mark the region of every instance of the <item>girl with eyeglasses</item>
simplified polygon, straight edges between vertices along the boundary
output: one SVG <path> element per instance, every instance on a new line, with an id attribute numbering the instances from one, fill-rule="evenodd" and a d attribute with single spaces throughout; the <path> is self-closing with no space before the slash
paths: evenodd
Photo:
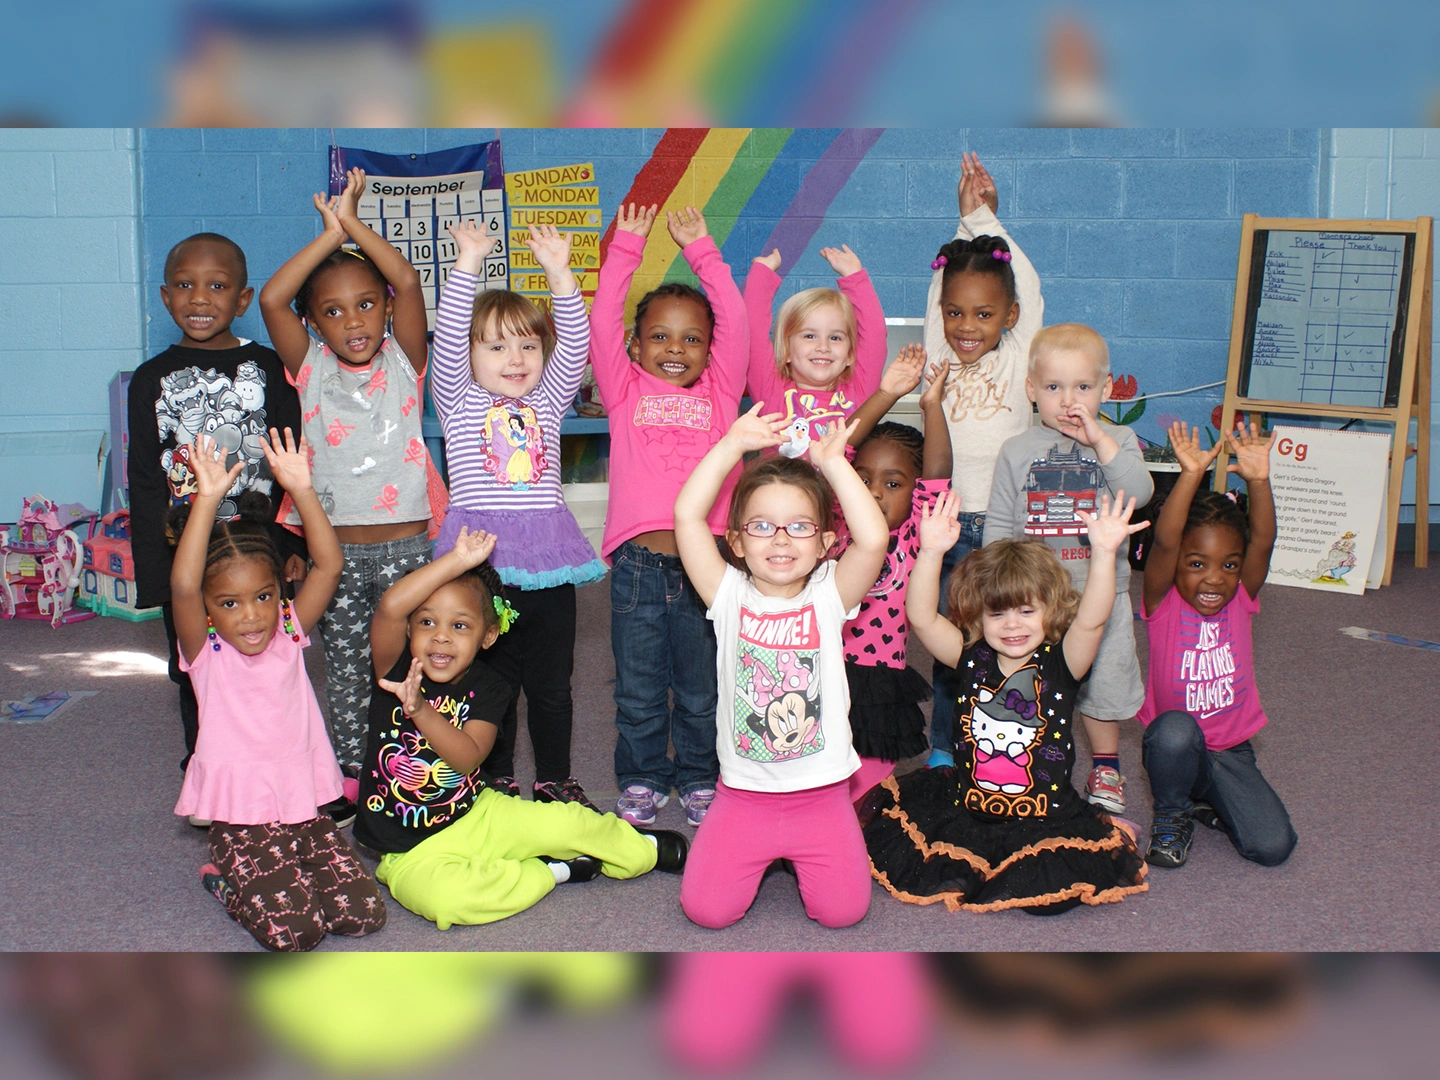
<path id="1" fill-rule="evenodd" d="M 778 858 L 792 862 L 808 916 L 828 927 L 852 926 L 866 915 L 870 900 L 869 862 L 849 794 L 849 778 L 859 767 L 848 720 L 850 700 L 840 632 L 877 579 L 890 533 L 879 504 L 845 458 L 848 428 L 834 423 L 810 450 L 810 462 L 779 456 L 763 457 L 747 466 L 734 490 L 725 539 L 732 561 L 721 555 L 706 520 L 727 476 L 746 454 L 780 445 L 787 422 L 782 412 L 762 413 L 762 402 L 738 419 L 695 469 L 675 504 L 675 535 L 685 569 L 715 626 L 718 649 L 717 750 L 721 769 L 716 795 L 693 843 L 681 889 L 681 904 L 690 920 L 716 929 L 739 921 L 753 902 L 767 868 Z M 834 503 L 837 498 L 850 532 L 850 544 L 837 561 L 825 558 L 835 541 Z"/>

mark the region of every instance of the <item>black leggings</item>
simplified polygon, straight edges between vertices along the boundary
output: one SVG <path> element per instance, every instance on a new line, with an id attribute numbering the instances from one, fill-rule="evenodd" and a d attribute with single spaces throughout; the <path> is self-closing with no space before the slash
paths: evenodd
<path id="1" fill-rule="evenodd" d="M 573 711 L 571 687 L 576 630 L 576 592 L 573 583 L 540 590 L 507 589 L 507 597 L 519 616 L 490 649 L 481 654 L 494 671 L 511 684 L 513 692 L 493 748 L 483 767 L 491 777 L 514 776 L 514 749 L 518 726 L 518 698 L 522 689 L 527 701 L 527 725 L 534 752 L 536 782 L 562 781 L 570 776 Z"/>

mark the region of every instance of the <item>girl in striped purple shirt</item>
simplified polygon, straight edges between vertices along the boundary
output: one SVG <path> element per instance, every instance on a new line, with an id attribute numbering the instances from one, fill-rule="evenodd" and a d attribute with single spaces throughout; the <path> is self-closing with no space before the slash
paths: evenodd
<path id="1" fill-rule="evenodd" d="M 576 624 L 575 586 L 600 579 L 606 571 L 563 500 L 560 475 L 560 424 L 578 390 L 589 349 L 589 327 L 578 285 L 569 265 L 571 238 L 549 226 L 531 226 L 528 246 L 547 276 L 552 295 L 553 325 L 531 300 L 507 290 L 480 290 L 484 254 L 495 242 L 473 223 L 450 229 L 458 245 L 457 260 L 443 288 L 437 312 L 430 389 L 443 429 L 451 503 L 435 547 L 437 559 L 452 547 L 462 526 L 497 536 L 492 558 L 519 618 L 486 655 L 487 661 L 516 688 L 495 745 L 483 766 L 501 792 L 519 795 L 513 765 L 519 690 L 524 690 L 536 772 L 534 799 L 577 803 L 594 808 L 569 770 L 573 712 L 571 681 Z"/>

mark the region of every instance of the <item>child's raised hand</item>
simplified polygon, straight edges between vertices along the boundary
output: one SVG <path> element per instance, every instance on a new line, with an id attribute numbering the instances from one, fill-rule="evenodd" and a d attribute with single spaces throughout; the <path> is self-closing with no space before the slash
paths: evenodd
<path id="1" fill-rule="evenodd" d="M 842 423 L 838 421 L 832 422 L 824 427 L 820 439 L 812 441 L 809 448 L 810 463 L 817 469 L 823 469 L 824 465 L 836 460 L 845 461 L 848 439 L 854 423 L 853 419 Z"/>
<path id="2" fill-rule="evenodd" d="M 572 239 L 573 234 L 560 232 L 552 225 L 533 225 L 529 226 L 529 235 L 526 244 L 544 271 L 551 275 L 569 269 Z"/>
<path id="3" fill-rule="evenodd" d="M 926 359 L 926 353 L 923 347 L 917 344 L 905 345 L 894 360 L 885 370 L 880 381 L 880 389 L 887 394 L 898 398 L 910 393 L 919 384 Z"/>
<path id="4" fill-rule="evenodd" d="M 1200 429 L 1197 425 L 1193 430 L 1182 420 L 1178 420 L 1172 423 L 1169 433 L 1170 446 L 1183 473 L 1201 475 L 1212 466 L 1222 447 L 1222 442 L 1218 440 L 1210 450 L 1203 450 L 1200 445 Z"/>
<path id="5" fill-rule="evenodd" d="M 960 501 L 959 496 L 946 489 L 932 504 L 922 506 L 918 533 L 921 550 L 946 552 L 960 539 L 961 530 L 958 520 Z"/>
<path id="6" fill-rule="evenodd" d="M 426 702 L 421 691 L 421 683 L 423 675 L 423 664 L 419 657 L 414 657 L 404 682 L 397 682 L 383 678 L 376 678 L 379 686 L 395 695 L 399 699 L 405 716 L 413 717 Z"/>
<path id="7" fill-rule="evenodd" d="M 346 231 L 339 219 L 338 214 L 341 196 L 328 197 L 316 192 L 311 198 L 322 219 L 325 232 L 338 235 L 342 237 L 347 236 Z"/>
<path id="8" fill-rule="evenodd" d="M 759 263 L 764 265 L 773 272 L 777 273 L 782 262 L 782 258 L 780 250 L 777 246 L 768 254 L 756 257 L 752 259 L 752 263 Z"/>
<path id="9" fill-rule="evenodd" d="M 1093 448 L 1104 436 L 1104 432 L 1094 414 L 1083 404 L 1076 402 L 1071 405 L 1062 417 L 1075 427 L 1081 429 L 1081 436 L 1076 440 Z"/>
<path id="10" fill-rule="evenodd" d="M 927 375 L 928 380 L 925 388 L 920 397 L 920 404 L 923 410 L 939 403 L 943 397 L 948 367 L 937 363 L 930 365 Z"/>
<path id="11" fill-rule="evenodd" d="M 675 212 L 666 211 L 667 227 L 672 238 L 682 249 L 708 235 L 708 228 L 702 213 L 696 208 L 687 206 L 683 210 Z"/>
<path id="12" fill-rule="evenodd" d="M 338 198 L 337 217 L 343 221 L 350 221 L 358 218 L 358 201 L 364 190 L 366 175 L 362 169 L 355 167 L 347 171 L 346 178 L 346 187 Z"/>
<path id="13" fill-rule="evenodd" d="M 244 458 L 238 458 L 235 464 L 227 470 L 223 462 L 226 455 L 211 436 L 200 432 L 190 446 L 189 466 L 195 477 L 197 486 L 196 494 L 198 498 L 211 497 L 222 500 L 238 478 L 244 466 Z"/>
<path id="14" fill-rule="evenodd" d="M 976 153 L 970 152 L 962 155 L 961 170 L 962 174 L 957 191 L 962 216 L 966 216 L 982 206 L 987 204 L 993 213 L 998 212 L 998 194 L 992 177 L 980 162 Z"/>
<path id="15" fill-rule="evenodd" d="M 848 246 L 842 244 L 840 248 L 828 247 L 820 249 L 819 253 L 829 264 L 837 276 L 843 277 L 858 272 L 862 267 L 861 261 Z"/>
<path id="16" fill-rule="evenodd" d="M 269 430 L 269 439 L 261 438 L 261 446 L 274 478 L 292 496 L 312 488 L 308 445 L 303 434 L 297 447 L 292 431 L 288 427 L 284 429 L 284 443 L 274 427 Z"/>
<path id="17" fill-rule="evenodd" d="M 786 441 L 782 433 L 788 424 L 783 413 L 761 414 L 764 402 L 756 402 L 749 411 L 738 417 L 728 430 L 724 438 L 730 440 L 731 444 L 742 453 L 746 453 L 780 445 Z"/>
<path id="18" fill-rule="evenodd" d="M 457 257 L 468 254 L 474 257 L 482 257 L 494 248 L 495 241 L 488 236 L 483 226 L 472 220 L 448 226 L 448 231 L 457 243 Z"/>
<path id="19" fill-rule="evenodd" d="M 1227 436 L 1235 461 L 1227 466 L 1227 473 L 1237 473 L 1247 484 L 1269 480 L 1270 450 L 1277 436 L 1273 430 L 1266 436 L 1261 435 L 1258 425 L 1252 422 L 1248 431 L 1241 425 L 1233 434 Z"/>
<path id="20" fill-rule="evenodd" d="M 1093 515 L 1083 510 L 1077 512 L 1086 525 L 1093 558 L 1095 553 L 1113 557 L 1128 536 L 1145 528 L 1149 522 L 1130 522 L 1137 501 L 1132 497 L 1126 503 L 1122 489 L 1112 503 L 1107 493 L 1102 493 L 1098 513 Z"/>
<path id="21" fill-rule="evenodd" d="M 471 532 L 466 525 L 461 527 L 452 552 L 466 570 L 484 563 L 493 552 L 497 539 L 495 535 L 479 529 Z"/>
<path id="22" fill-rule="evenodd" d="M 643 238 L 648 236 L 658 212 L 658 205 L 653 204 L 646 208 L 633 203 L 621 205 L 615 219 L 616 230 L 633 233 Z"/>

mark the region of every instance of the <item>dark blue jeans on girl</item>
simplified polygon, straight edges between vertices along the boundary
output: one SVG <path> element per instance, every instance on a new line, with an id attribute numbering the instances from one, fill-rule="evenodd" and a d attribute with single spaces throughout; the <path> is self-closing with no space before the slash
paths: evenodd
<path id="1" fill-rule="evenodd" d="M 956 698 L 959 692 L 959 682 L 954 669 L 936 660 L 934 664 L 932 680 L 934 691 L 930 732 L 931 749 L 953 754 L 955 748 L 953 727 Z M 949 580 L 954 567 L 968 555 L 982 546 L 986 514 L 961 512 L 959 516 L 960 538 L 944 555 L 941 572 L 939 610 L 942 615 L 948 612 Z"/>
<path id="2" fill-rule="evenodd" d="M 686 577 L 679 556 L 661 555 L 627 541 L 614 551 L 611 573 L 611 636 L 616 670 L 615 691 L 617 737 L 614 764 L 620 791 L 633 784 L 642 784 L 665 797 L 674 786 L 683 796 L 703 787 L 713 789 L 719 774 L 716 747 L 716 641 L 704 604 Z M 676 751 L 673 761 L 666 754 L 672 742 Z"/>

